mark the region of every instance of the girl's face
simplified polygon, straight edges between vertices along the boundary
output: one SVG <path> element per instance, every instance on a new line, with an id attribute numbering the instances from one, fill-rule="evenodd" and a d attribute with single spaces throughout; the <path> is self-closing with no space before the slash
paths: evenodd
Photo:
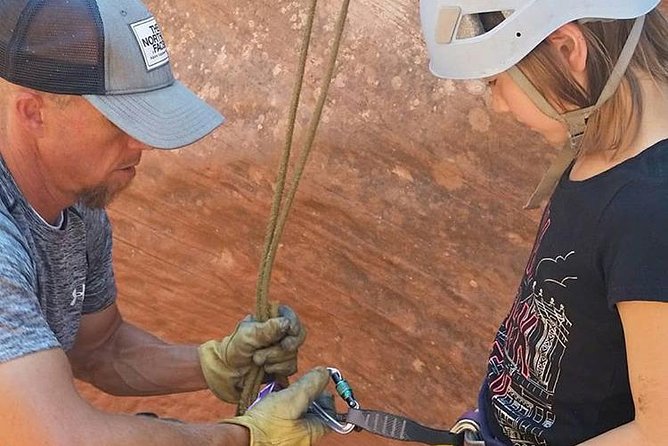
<path id="1" fill-rule="evenodd" d="M 494 77 L 486 79 L 491 90 L 492 96 L 492 107 L 495 112 L 500 113 L 510 112 L 516 120 L 542 135 L 550 144 L 556 147 L 564 146 L 568 138 L 568 133 L 566 125 L 556 120 L 549 117 L 540 111 L 523 91 L 518 86 L 507 73 L 504 72 Z"/>

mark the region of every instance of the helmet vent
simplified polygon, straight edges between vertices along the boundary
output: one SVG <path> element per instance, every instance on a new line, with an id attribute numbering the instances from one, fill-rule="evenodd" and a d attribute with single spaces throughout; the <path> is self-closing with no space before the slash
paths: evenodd
<path id="1" fill-rule="evenodd" d="M 512 10 L 505 10 L 503 11 L 496 11 L 481 13 L 477 15 L 479 15 L 479 19 L 485 32 L 489 32 L 498 26 L 515 12 Z"/>
<path id="2" fill-rule="evenodd" d="M 463 40 L 479 36 L 491 31 L 504 22 L 514 11 L 510 10 L 505 10 L 503 11 L 494 11 L 474 14 L 464 15 L 460 21 L 457 31 L 457 40 Z"/>

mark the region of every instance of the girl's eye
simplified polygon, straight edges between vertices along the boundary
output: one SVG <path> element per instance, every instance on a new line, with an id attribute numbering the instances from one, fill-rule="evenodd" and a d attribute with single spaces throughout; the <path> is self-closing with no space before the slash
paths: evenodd
<path id="1" fill-rule="evenodd" d="M 496 85 L 497 81 L 496 77 L 491 79 L 488 79 L 487 82 L 488 87 L 492 87 Z"/>

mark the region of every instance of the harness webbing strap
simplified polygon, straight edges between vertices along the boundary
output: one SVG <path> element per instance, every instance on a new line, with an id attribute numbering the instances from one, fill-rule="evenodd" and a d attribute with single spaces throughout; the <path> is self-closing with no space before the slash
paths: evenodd
<path id="1" fill-rule="evenodd" d="M 369 432 L 389 438 L 397 440 L 417 442 L 425 444 L 449 446 L 462 446 L 464 442 L 464 433 L 458 433 L 456 434 L 449 431 L 435 429 L 427 427 L 407 418 L 396 415 L 378 411 L 370 410 L 354 409 L 350 408 L 347 414 L 346 421 L 355 425 Z"/>

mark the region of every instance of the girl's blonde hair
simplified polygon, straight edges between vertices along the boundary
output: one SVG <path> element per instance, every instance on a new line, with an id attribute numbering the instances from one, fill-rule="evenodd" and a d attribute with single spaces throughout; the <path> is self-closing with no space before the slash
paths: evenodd
<path id="1" fill-rule="evenodd" d="M 617 92 L 596 112 L 589 118 L 580 153 L 603 150 L 617 151 L 628 147 L 637 135 L 643 106 L 642 92 L 639 83 L 639 74 L 648 75 L 660 84 L 668 84 L 668 23 L 659 10 L 655 9 L 647 15 L 643 33 L 630 65 Z M 591 22 L 579 25 L 587 42 L 588 56 L 586 69 L 588 78 L 586 89 L 577 82 L 546 42 L 542 43 L 519 63 L 520 68 L 541 93 L 560 109 L 565 109 L 565 104 L 572 104 L 579 108 L 584 108 L 595 104 L 611 74 L 635 20 L 617 20 L 604 22 Z"/>

